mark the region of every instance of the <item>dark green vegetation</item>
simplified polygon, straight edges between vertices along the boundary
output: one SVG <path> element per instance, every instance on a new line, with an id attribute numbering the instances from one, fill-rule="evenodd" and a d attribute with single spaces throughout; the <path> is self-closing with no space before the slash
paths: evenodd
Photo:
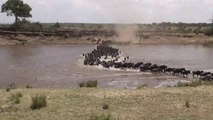
<path id="1" fill-rule="evenodd" d="M 103 105 L 103 109 L 105 110 L 109 109 L 109 105 L 105 103 Z"/>
<path id="2" fill-rule="evenodd" d="M 42 95 L 37 95 L 33 97 L 32 98 L 32 103 L 30 107 L 32 110 L 39 109 L 43 108 L 41 107 L 46 107 L 47 105 L 46 96 Z"/>
<path id="3" fill-rule="evenodd" d="M 32 9 L 29 5 L 25 3 L 21 0 L 7 0 L 6 3 L 2 4 L 1 8 L 1 12 L 6 12 L 7 14 L 7 16 L 15 16 L 15 25 L 19 20 L 19 18 L 23 18 L 32 17 L 32 15 L 30 13 Z"/>
<path id="4" fill-rule="evenodd" d="M 211 81 L 207 81 L 195 80 L 197 81 L 193 81 L 188 83 L 183 83 L 179 82 L 176 87 L 196 87 L 204 85 L 213 85 L 213 82 Z"/>
<path id="5" fill-rule="evenodd" d="M 18 21 L 18 22 L 11 25 L 7 28 L 6 29 L 13 31 L 24 31 L 37 32 L 42 31 L 43 27 L 42 26 L 39 22 L 32 23 L 26 20 L 26 19 L 22 19 L 24 20 Z"/>
<path id="6" fill-rule="evenodd" d="M 79 87 L 97 87 L 98 85 L 98 81 L 96 80 L 91 80 L 89 81 L 85 81 L 78 83 Z"/>
<path id="7" fill-rule="evenodd" d="M 190 104 L 188 100 L 185 102 L 185 105 L 188 109 L 190 106 Z"/>
<path id="8" fill-rule="evenodd" d="M 32 89 L 33 87 L 32 86 L 28 84 L 29 85 L 24 86 L 28 89 Z"/>
<path id="9" fill-rule="evenodd" d="M 94 24 L 70 23 L 57 23 L 59 22 L 53 23 L 43 23 L 35 22 L 37 23 L 32 23 L 24 19 L 17 22 L 19 24 L 15 26 L 14 24 L 10 25 L 6 24 L 0 24 L 0 29 L 5 30 L 9 30 L 13 31 L 16 26 L 18 31 L 27 31 L 38 32 L 43 31 L 47 32 L 64 31 L 70 31 L 74 30 L 85 31 L 90 31 L 97 30 L 101 32 L 104 31 L 113 32 L 111 33 L 115 34 L 116 28 L 118 26 L 125 26 L 127 25 L 117 24 Z M 137 26 L 137 36 L 145 35 L 144 34 L 144 32 L 154 32 L 158 33 L 160 32 L 170 34 L 179 33 L 188 35 L 185 37 L 190 37 L 190 35 L 198 35 L 200 34 L 211 35 L 212 28 L 211 30 L 212 24 L 210 23 L 191 23 L 193 24 L 185 23 L 155 23 L 151 24 L 132 24 L 128 26 L 130 26 L 135 25 L 133 26 Z M 111 36 L 110 34 L 106 34 L 106 38 Z M 148 36 L 143 36 L 146 37 Z"/>

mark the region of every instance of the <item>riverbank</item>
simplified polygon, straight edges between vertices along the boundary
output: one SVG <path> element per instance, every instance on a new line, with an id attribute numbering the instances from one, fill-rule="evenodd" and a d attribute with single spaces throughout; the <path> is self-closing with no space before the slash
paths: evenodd
<path id="1" fill-rule="evenodd" d="M 77 31 L 55 32 L 51 33 L 47 32 L 14 32 L 0 31 L 0 45 L 28 45 L 55 44 L 95 44 L 100 43 L 104 41 L 105 42 L 116 44 L 132 44 L 153 45 L 201 45 L 212 44 L 213 38 L 213 37 L 208 37 L 201 34 L 202 35 L 189 34 L 167 33 L 145 32 L 141 35 L 131 40 L 127 41 L 120 40 L 119 41 L 120 37 L 115 35 L 112 31 Z"/>
<path id="2" fill-rule="evenodd" d="M 108 89 L 94 88 L 60 89 L 19 89 L 11 90 L 7 93 L 5 89 L 0 90 L 0 118 L 5 120 L 10 119 L 20 119 L 24 120 L 37 119 L 58 119 L 62 120 L 64 119 L 81 120 L 90 119 L 91 117 L 95 117 L 103 115 L 109 115 L 113 119 L 118 119 L 122 120 L 127 119 L 131 120 L 146 119 L 162 119 L 166 120 L 175 119 L 190 119 L 197 120 L 202 119 L 209 120 L 213 119 L 212 110 L 213 112 L 213 91 L 213 86 L 201 86 L 199 87 L 192 87 L 170 88 L 162 88 L 158 89 L 150 88 L 144 88 L 135 90 L 121 89 Z M 39 110 L 30 110 L 31 101 L 31 97 L 35 95 L 45 95 L 47 98 L 47 106 Z M 10 101 L 10 95 L 16 93 L 20 93 L 24 96 L 20 98 L 20 104 L 12 104 Z M 103 109 L 103 104 L 107 105 L 106 109 Z"/>

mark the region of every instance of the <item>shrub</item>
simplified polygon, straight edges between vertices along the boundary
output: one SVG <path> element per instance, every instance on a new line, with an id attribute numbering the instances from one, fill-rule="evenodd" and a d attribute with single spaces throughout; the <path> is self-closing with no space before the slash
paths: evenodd
<path id="1" fill-rule="evenodd" d="M 102 107 L 104 110 L 109 109 L 109 105 L 105 103 L 104 103 Z"/>
<path id="2" fill-rule="evenodd" d="M 15 94 L 11 94 L 10 101 L 11 101 L 16 104 L 20 104 L 20 97 L 23 97 L 23 95 L 19 92 Z"/>
<path id="3" fill-rule="evenodd" d="M 78 82 L 79 87 L 97 87 L 98 83 L 98 81 L 97 80 L 91 81 L 93 80 L 85 82 L 84 81 L 79 83 Z"/>
<path id="4" fill-rule="evenodd" d="M 47 106 L 46 96 L 42 95 L 37 95 L 33 97 L 32 98 L 32 103 L 30 107 L 32 110 L 39 109 L 40 109 Z"/>
<path id="5" fill-rule="evenodd" d="M 187 101 L 189 100 L 185 101 L 185 105 L 188 109 L 190 106 L 189 101 Z"/>
<path id="6" fill-rule="evenodd" d="M 85 87 L 85 82 L 80 82 L 79 84 L 78 82 L 79 87 Z"/>
<path id="7" fill-rule="evenodd" d="M 106 115 L 102 114 L 103 115 L 91 115 L 89 119 L 90 120 L 113 120 L 113 119 L 110 114 Z"/>
<path id="8" fill-rule="evenodd" d="M 11 25 L 10 24 L 9 30 L 16 31 L 25 31 L 38 32 L 43 30 L 43 26 L 38 22 L 32 23 L 31 22 L 24 19 L 19 21 L 18 22 Z"/>
<path id="9" fill-rule="evenodd" d="M 10 90 L 10 88 L 6 88 L 6 92 L 9 92 Z"/>
<path id="10" fill-rule="evenodd" d="M 97 83 L 99 82 L 96 81 L 87 81 L 86 83 L 86 87 L 97 87 Z"/>
<path id="11" fill-rule="evenodd" d="M 53 26 L 55 28 L 60 28 L 60 26 L 61 28 L 60 23 L 56 22 Z"/>
<path id="12" fill-rule="evenodd" d="M 209 36 L 213 35 L 213 29 L 211 28 L 212 29 L 208 29 L 203 33 L 207 36 Z"/>
<path id="13" fill-rule="evenodd" d="M 33 87 L 30 85 L 29 85 L 24 86 L 28 89 L 32 89 Z"/>

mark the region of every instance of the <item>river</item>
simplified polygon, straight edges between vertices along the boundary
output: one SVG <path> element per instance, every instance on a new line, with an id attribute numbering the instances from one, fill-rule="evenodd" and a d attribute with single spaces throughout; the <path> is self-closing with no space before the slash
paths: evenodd
<path id="1" fill-rule="evenodd" d="M 77 87 L 79 82 L 83 81 L 92 80 L 99 80 L 99 87 L 110 88 L 135 88 L 141 85 L 156 86 L 166 80 L 171 79 L 180 79 L 167 76 L 167 79 L 161 75 L 144 74 L 137 71 L 131 71 L 113 70 L 103 69 L 96 67 L 91 67 L 82 65 L 83 57 L 81 56 L 83 53 L 87 53 L 97 47 L 93 45 L 30 45 L 28 46 L 0 46 L 0 87 L 3 88 L 7 87 L 10 83 L 14 83 L 20 86 L 26 85 L 28 84 L 34 87 L 44 88 L 70 88 Z M 163 64 L 167 65 L 171 67 L 184 67 L 191 70 L 202 70 L 209 71 L 213 72 L 213 47 L 207 47 L 199 45 L 114 45 L 114 47 L 118 48 L 122 51 L 124 56 L 130 56 L 132 62 L 137 62 L 141 61 L 146 62 L 150 62 L 158 64 Z"/>

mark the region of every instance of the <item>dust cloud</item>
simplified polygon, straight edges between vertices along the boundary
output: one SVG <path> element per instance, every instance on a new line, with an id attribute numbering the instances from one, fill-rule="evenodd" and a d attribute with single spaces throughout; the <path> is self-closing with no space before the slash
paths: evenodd
<path id="1" fill-rule="evenodd" d="M 116 25 L 115 30 L 117 34 L 117 39 L 115 40 L 116 42 L 129 43 L 136 43 L 138 42 L 138 38 L 137 38 L 136 34 L 139 29 L 137 25 L 135 24 L 119 24 L 121 25 Z"/>

